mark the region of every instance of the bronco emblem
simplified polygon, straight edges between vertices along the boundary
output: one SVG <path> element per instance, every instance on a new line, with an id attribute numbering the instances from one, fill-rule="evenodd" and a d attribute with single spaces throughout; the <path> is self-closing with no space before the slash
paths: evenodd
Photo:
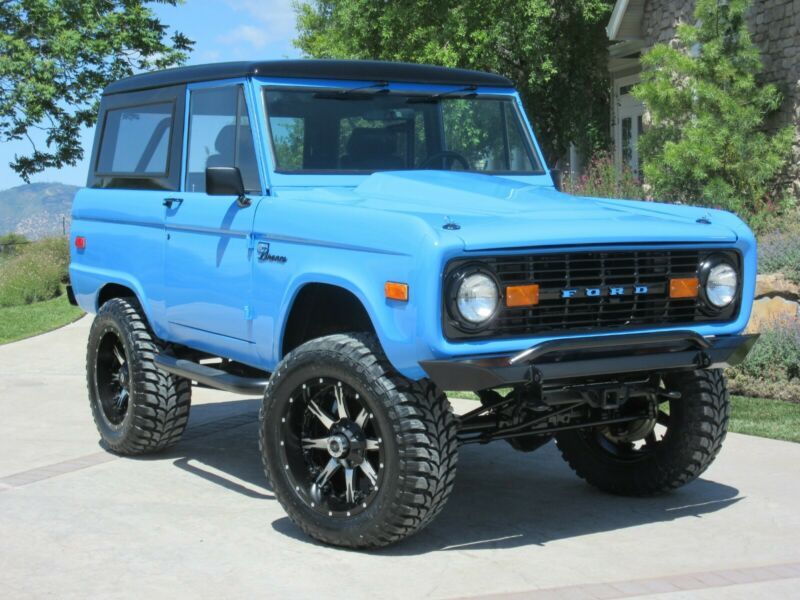
<path id="1" fill-rule="evenodd" d="M 257 246 L 257 253 L 259 262 L 266 262 L 264 261 L 283 263 L 287 262 L 287 258 L 284 256 L 272 254 L 270 251 L 270 244 L 266 242 L 259 242 Z"/>
<path id="2" fill-rule="evenodd" d="M 608 286 L 588 288 L 569 288 L 561 290 L 561 298 L 567 298 L 617 296 L 640 295 L 647 295 L 650 287 L 642 285 L 637 286 Z"/>

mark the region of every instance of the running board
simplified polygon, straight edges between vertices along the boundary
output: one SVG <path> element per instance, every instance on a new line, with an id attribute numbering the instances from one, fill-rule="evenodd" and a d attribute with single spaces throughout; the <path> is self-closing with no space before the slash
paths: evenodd
<path id="1" fill-rule="evenodd" d="M 263 395 L 264 391 L 269 379 L 239 376 L 214 368 L 184 359 L 180 359 L 167 354 L 159 354 L 155 356 L 155 364 L 162 370 L 172 374 L 192 380 L 209 387 L 221 390 L 244 395 Z"/>

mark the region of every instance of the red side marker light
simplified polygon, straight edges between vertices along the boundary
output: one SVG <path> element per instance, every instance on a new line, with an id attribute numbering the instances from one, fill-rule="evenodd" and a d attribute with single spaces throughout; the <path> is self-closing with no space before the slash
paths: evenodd
<path id="1" fill-rule="evenodd" d="M 74 242 L 76 249 L 80 250 L 84 250 L 86 247 L 86 238 L 82 236 L 76 236 Z"/>

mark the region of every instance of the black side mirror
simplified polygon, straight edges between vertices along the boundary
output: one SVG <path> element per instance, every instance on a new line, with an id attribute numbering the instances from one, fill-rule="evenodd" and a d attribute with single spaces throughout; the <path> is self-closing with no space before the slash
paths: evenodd
<path id="1" fill-rule="evenodd" d="M 206 178 L 206 193 L 210 195 L 232 195 L 237 196 L 239 205 L 243 207 L 250 205 L 251 201 L 247 198 L 241 173 L 238 167 L 208 167 L 205 172 Z"/>
<path id="2" fill-rule="evenodd" d="M 554 186 L 556 190 L 561 191 L 562 189 L 562 174 L 561 169 L 555 168 L 550 169 L 550 173 L 553 180 Z"/>

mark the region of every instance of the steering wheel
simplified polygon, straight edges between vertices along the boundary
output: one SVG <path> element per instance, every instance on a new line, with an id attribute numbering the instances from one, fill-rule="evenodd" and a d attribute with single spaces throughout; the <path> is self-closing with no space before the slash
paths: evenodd
<path id="1" fill-rule="evenodd" d="M 467 171 L 471 170 L 471 167 L 467 158 L 462 154 L 458 152 L 450 150 L 436 152 L 428 157 L 422 163 L 421 168 L 428 168 L 439 158 L 441 161 L 442 168 L 446 170 L 451 170 L 455 162 L 460 162 Z"/>

